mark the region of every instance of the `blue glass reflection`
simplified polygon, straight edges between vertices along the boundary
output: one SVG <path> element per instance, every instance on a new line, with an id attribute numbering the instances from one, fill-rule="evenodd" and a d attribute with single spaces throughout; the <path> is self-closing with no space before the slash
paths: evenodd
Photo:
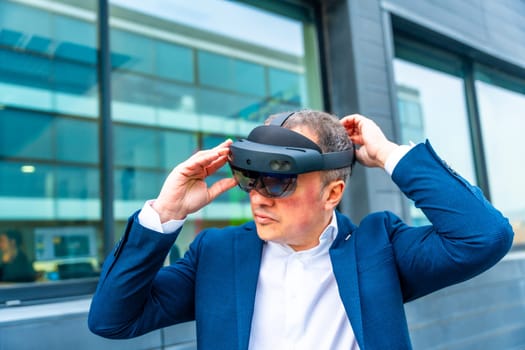
<path id="1" fill-rule="evenodd" d="M 100 194 L 99 187 L 98 169 L 88 167 L 58 166 L 36 163 L 31 164 L 18 162 L 0 162 L 0 196 L 9 197 L 54 198 L 71 198 L 80 199 L 99 198 Z"/>

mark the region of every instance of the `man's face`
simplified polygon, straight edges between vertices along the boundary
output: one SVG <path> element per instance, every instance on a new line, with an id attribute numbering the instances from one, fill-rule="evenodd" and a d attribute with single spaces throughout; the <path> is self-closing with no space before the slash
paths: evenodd
<path id="1" fill-rule="evenodd" d="M 256 225 L 259 237 L 264 240 L 288 244 L 297 251 L 312 248 L 319 243 L 319 236 L 330 221 L 333 208 L 327 205 L 326 194 L 322 192 L 321 172 L 317 171 L 298 175 L 296 190 L 290 195 L 283 198 L 266 198 L 253 189 L 250 193 L 250 200 L 253 217 Z M 297 128 L 293 130 L 315 141 L 312 134 L 306 129 Z"/>
<path id="2" fill-rule="evenodd" d="M 3 251 L 7 251 L 8 249 L 8 239 L 6 235 L 4 234 L 0 234 L 0 250 Z"/>

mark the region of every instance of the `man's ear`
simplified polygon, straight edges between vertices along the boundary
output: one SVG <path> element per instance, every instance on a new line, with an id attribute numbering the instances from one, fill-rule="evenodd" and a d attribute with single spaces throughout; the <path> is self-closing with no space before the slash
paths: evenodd
<path id="1" fill-rule="evenodd" d="M 327 210 L 332 210 L 338 205 L 342 198 L 344 192 L 345 186 L 345 182 L 342 180 L 336 180 L 329 183 L 325 188 L 323 192 L 323 196 L 325 197 L 325 206 Z"/>

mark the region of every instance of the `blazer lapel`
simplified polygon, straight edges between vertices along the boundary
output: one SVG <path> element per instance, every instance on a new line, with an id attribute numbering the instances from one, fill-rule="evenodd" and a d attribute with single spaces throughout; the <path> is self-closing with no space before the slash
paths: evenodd
<path id="1" fill-rule="evenodd" d="M 251 324 L 254 308 L 256 290 L 260 266 L 263 242 L 257 235 L 254 224 L 244 225 L 245 231 L 236 236 L 234 251 L 235 257 L 235 286 L 237 305 L 237 320 L 238 338 L 239 342 L 238 349 L 247 349 L 248 347 Z"/>
<path id="2" fill-rule="evenodd" d="M 334 275 L 336 279 L 340 295 L 351 325 L 358 343 L 361 349 L 365 349 L 364 342 L 361 305 L 356 256 L 356 241 L 355 237 L 352 233 L 356 228 L 349 220 L 345 220 L 341 215 L 337 216 L 339 234 L 330 250 L 331 257 Z"/>

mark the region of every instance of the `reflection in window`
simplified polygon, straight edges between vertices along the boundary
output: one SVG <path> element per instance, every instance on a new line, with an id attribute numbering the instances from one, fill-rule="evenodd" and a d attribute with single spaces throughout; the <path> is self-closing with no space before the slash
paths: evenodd
<path id="1" fill-rule="evenodd" d="M 55 121 L 55 132 L 56 138 L 55 142 L 56 156 L 57 160 L 71 162 L 79 162 L 91 164 L 98 164 L 98 135 L 97 124 L 91 121 L 86 120 L 58 118 Z"/>
<path id="2" fill-rule="evenodd" d="M 115 197 L 119 204 L 117 208 L 117 217 L 123 219 L 130 215 L 129 210 L 136 210 L 136 206 L 149 199 L 154 198 L 158 193 L 160 185 L 171 169 L 184 160 L 197 149 L 197 136 L 192 133 L 170 130 L 161 130 L 154 128 L 146 128 L 133 125 L 115 125 L 114 133 L 115 139 L 115 170 L 114 179 Z"/>
<path id="3" fill-rule="evenodd" d="M 49 159 L 53 159 L 53 117 L 32 112 L 20 111 L 16 111 L 8 109 L 2 109 L 0 112 L 0 155 L 5 157 L 22 158 Z"/>
<path id="4" fill-rule="evenodd" d="M 96 15 L 93 9 L 96 1 L 75 2 L 75 7 L 67 0 L 52 9 L 45 8 L 53 2 L 45 1 L 33 7 L 34 2 L 0 1 L 0 228 L 0 241 L 7 240 L 6 244 L 0 243 L 2 250 L 16 241 L 35 274 L 36 281 L 44 281 L 93 276 L 98 268 L 98 242 L 102 241 L 99 229 L 100 207 L 98 129 L 98 104 Z M 0 264 L 0 281 L 21 282 L 12 276 L 24 268 L 5 267 Z M 89 231 L 90 243 L 89 254 L 83 248 L 87 243 L 83 234 L 73 234 L 80 227 Z M 2 233 L 18 232 L 18 239 L 2 238 Z M 45 240 L 40 233 L 48 229 Z M 49 255 L 55 248 L 57 255 Z"/>
<path id="5" fill-rule="evenodd" d="M 300 74 L 280 69 L 269 69 L 270 93 L 273 98 L 291 103 L 301 104 L 302 100 L 301 91 L 303 78 Z"/>
<path id="6" fill-rule="evenodd" d="M 53 168 L 48 165 L 42 165 L 34 163 L 8 162 L 0 162 L 0 198 L 7 198 L 11 197 L 20 198 L 24 197 L 31 198 L 48 198 L 53 197 L 54 189 L 52 180 L 54 175 Z M 5 210 L 10 211 L 6 201 L 2 207 Z M 30 214 L 26 212 L 26 215 Z M 4 212 L 2 215 L 6 215 Z"/>
<path id="7" fill-rule="evenodd" d="M 156 5 L 146 6 L 143 2 L 113 0 L 114 12 L 122 22 L 131 21 L 133 26 L 118 25 L 117 21 L 112 29 L 112 54 L 114 58 L 113 102 L 113 116 L 115 120 L 188 129 L 194 132 L 230 133 L 243 136 L 269 114 L 280 111 L 303 108 L 306 101 L 319 101 L 318 96 L 304 96 L 309 92 L 319 92 L 319 86 L 305 87 L 309 81 L 316 81 L 317 70 L 307 71 L 304 56 L 315 52 L 304 53 L 304 24 L 299 21 L 273 15 L 246 5 L 213 0 L 206 0 L 206 6 L 196 7 L 185 2 L 173 1 L 161 1 L 162 7 Z M 250 26 L 240 33 L 237 26 L 242 22 L 249 22 Z M 247 30 L 263 24 L 266 31 Z M 116 11 L 120 7 L 124 7 L 127 11 Z M 236 23 L 234 31 L 231 25 L 232 21 Z M 155 31 L 150 28 L 154 22 Z M 141 26 L 142 21 L 148 26 Z M 164 71 L 171 67 L 172 71 Z"/>
<path id="8" fill-rule="evenodd" d="M 476 88 L 479 105 L 483 142 L 488 174 L 491 199 L 495 206 L 501 210 L 510 219 L 515 231 L 515 240 L 519 243 L 524 243 L 525 223 L 525 187 L 523 183 L 525 172 L 525 164 L 523 160 L 523 149 L 521 142 L 525 128 L 525 120 L 523 112 L 525 108 L 525 82 L 504 76 L 500 73 L 495 73 L 483 68 L 477 72 Z"/>
<path id="9" fill-rule="evenodd" d="M 96 31 L 93 23 L 63 14 L 12 2 L 4 1 L 0 3 L 0 11 L 3 15 L 0 20 L 0 62 L 0 104 L 53 112 L 68 113 L 89 117 L 96 117 L 98 108 L 96 66 Z"/>
<path id="10" fill-rule="evenodd" d="M 2 232 L 0 230 L 0 282 L 32 282 L 36 280 L 37 275 L 32 263 L 25 250 L 21 231 L 10 229 Z"/>
<path id="11" fill-rule="evenodd" d="M 159 163 L 159 154 L 157 150 L 158 146 L 158 136 L 153 130 L 129 126 L 116 125 L 114 129 L 115 143 L 115 165 L 122 166 L 156 167 Z"/>
<path id="12" fill-rule="evenodd" d="M 396 58 L 394 62 L 395 77 L 398 88 L 398 109 L 401 126 L 401 142 L 405 143 L 412 141 L 416 143 L 421 142 L 428 138 L 438 153 L 442 157 L 465 178 L 474 183 L 476 178 L 474 167 L 465 97 L 462 79 L 452 75 L 427 67 Z M 420 212 L 413 209 L 412 214 L 414 224 L 421 223 L 425 220 Z"/>
<path id="13" fill-rule="evenodd" d="M 200 84 L 221 89 L 225 89 L 242 94 L 247 94 L 259 96 L 264 96 L 266 93 L 266 88 L 264 70 L 263 66 L 236 59 L 222 55 L 201 51 L 198 56 Z"/>
<path id="14" fill-rule="evenodd" d="M 56 197 L 61 198 L 88 199 L 96 199 L 100 196 L 99 189 L 99 184 L 98 169 L 93 168 L 70 166 L 61 166 L 56 171 L 56 178 L 55 182 L 56 192 Z"/>

